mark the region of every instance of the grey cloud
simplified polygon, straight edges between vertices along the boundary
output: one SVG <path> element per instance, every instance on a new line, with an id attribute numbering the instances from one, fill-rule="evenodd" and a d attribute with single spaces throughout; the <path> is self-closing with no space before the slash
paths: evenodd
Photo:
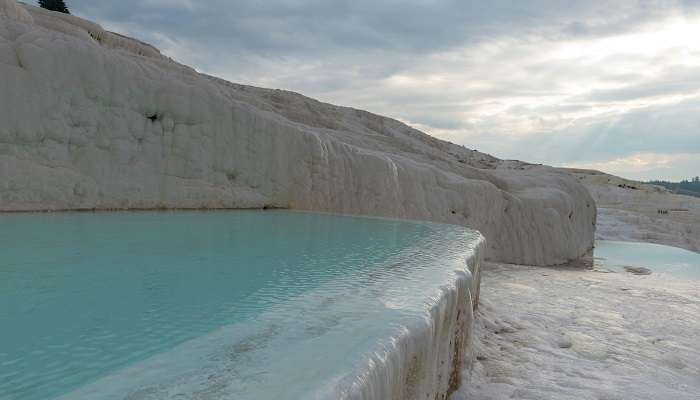
<path id="1" fill-rule="evenodd" d="M 74 0 L 69 3 L 75 13 L 119 24 L 129 23 L 145 31 L 157 31 L 174 38 L 183 37 L 207 47 L 230 50 L 243 49 L 256 53 L 313 54 L 332 48 L 338 51 L 370 49 L 422 52 L 430 52 L 486 37 L 525 30 L 535 32 L 555 27 L 557 32 L 565 33 L 585 30 L 587 34 L 603 31 L 598 25 L 606 24 L 619 30 L 623 26 L 630 26 L 670 8 L 676 2 L 666 2 L 653 8 L 639 6 L 637 2 L 623 1 L 612 3 L 598 0 L 594 1 L 563 2 L 554 0 L 516 1 L 499 0 L 491 1 L 436 0 L 432 1 L 363 0 L 349 1 L 307 0 L 279 0 L 275 1 L 241 0 L 236 1 L 222 0 L 197 1 L 191 10 L 185 7 L 169 6 L 164 2 L 148 2 L 129 0 L 114 2 L 97 2 L 85 0 Z M 578 19 L 589 17 L 597 21 L 603 13 L 605 19 L 591 26 Z"/>
<path id="2" fill-rule="evenodd" d="M 649 81 L 644 81 L 614 89 L 604 90 L 597 91 L 585 96 L 583 100 L 598 102 L 617 101 L 623 101 L 661 96 L 674 95 L 688 95 L 696 93 L 700 91 L 700 67 L 673 67 L 665 70 L 663 76 Z"/>
<path id="3" fill-rule="evenodd" d="M 540 46 L 600 38 L 631 31 L 672 15 L 693 15 L 700 12 L 700 1 L 677 0 L 563 1 L 551 0 L 520 1 L 444 0 L 368 0 L 346 1 L 314 0 L 239 0 L 175 1 L 170 6 L 167 0 L 133 1 L 108 1 L 68 0 L 73 13 L 101 22 L 105 27 L 151 42 L 178 60 L 215 75 L 238 82 L 292 89 L 322 100 L 365 109 L 409 121 L 446 134 L 449 139 L 498 156 L 550 163 L 602 160 L 643 151 L 681 152 L 698 149 L 698 99 L 668 106 L 656 106 L 634 112 L 581 119 L 571 115 L 591 111 L 593 106 L 678 94 L 692 94 L 700 85 L 700 70 L 670 67 L 651 80 L 641 71 L 604 68 L 604 63 L 594 68 L 574 60 L 560 62 L 539 57 Z M 555 103 L 529 104 L 521 102 L 497 114 L 480 113 L 480 105 L 504 103 L 515 98 L 536 99 L 556 98 L 570 82 L 593 76 L 602 88 Z M 446 85 L 388 86 L 385 79 L 395 75 L 427 76 L 438 72 L 453 80 Z M 533 130 L 526 134 L 510 132 L 511 122 L 532 121 Z M 443 52 L 469 50 L 456 59 L 438 57 Z M 482 52 L 478 51 L 483 43 L 493 44 Z"/>
<path id="4" fill-rule="evenodd" d="M 512 138 L 512 140 L 502 142 L 499 146 L 507 145 L 514 154 L 525 159 L 562 165 L 567 163 L 603 161 L 627 156 L 638 153 L 661 153 L 665 154 L 684 153 L 700 153 L 700 98 L 694 98 L 672 105 L 647 107 L 618 116 L 579 122 L 575 127 L 564 130 L 540 132 L 523 139 Z"/>

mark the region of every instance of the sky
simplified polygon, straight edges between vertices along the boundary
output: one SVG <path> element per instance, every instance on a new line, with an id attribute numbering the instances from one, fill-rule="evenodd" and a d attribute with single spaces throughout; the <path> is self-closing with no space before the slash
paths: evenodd
<path id="1" fill-rule="evenodd" d="M 681 179 L 700 175 L 700 0 L 531 1 L 474 0 L 124 0 L 116 1 L 66 0 L 73 14 L 98 22 L 105 28 L 149 42 L 177 61 L 234 82 L 295 91 L 326 102 L 363 109 L 397 119 L 440 138 L 500 157 L 553 165 L 598 169 L 632 179 Z"/>

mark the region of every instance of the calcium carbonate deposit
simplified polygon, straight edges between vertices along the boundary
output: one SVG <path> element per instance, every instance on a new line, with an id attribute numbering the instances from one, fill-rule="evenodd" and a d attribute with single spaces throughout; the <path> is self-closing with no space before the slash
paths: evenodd
<path id="1" fill-rule="evenodd" d="M 655 243 L 683 248 L 691 251 L 700 252 L 700 198 L 683 195 L 674 194 L 662 187 L 629 180 L 594 170 L 569 169 L 592 195 L 598 207 L 598 223 L 596 231 L 596 239 Z"/>
<path id="2" fill-rule="evenodd" d="M 657 272 L 653 267 L 652 275 L 637 275 L 627 272 L 615 273 L 597 269 L 565 268 L 538 268 L 518 265 L 488 264 L 483 270 L 483 293 L 475 329 L 476 360 L 471 380 L 452 396 L 451 400 L 551 399 L 555 400 L 671 400 L 696 400 L 700 397 L 700 281 Z"/>
<path id="3" fill-rule="evenodd" d="M 432 137 L 392 119 L 354 109 L 325 104 L 292 92 L 238 85 L 196 72 L 167 58 L 150 45 L 103 30 L 99 25 L 76 17 L 0 0 L 0 211 L 84 209 L 223 208 L 287 208 L 418 219 L 459 224 L 479 230 L 487 239 L 486 257 L 495 260 L 541 265 L 559 263 L 576 258 L 592 247 L 596 206 L 584 187 L 567 174 L 550 167 L 497 159 Z"/>

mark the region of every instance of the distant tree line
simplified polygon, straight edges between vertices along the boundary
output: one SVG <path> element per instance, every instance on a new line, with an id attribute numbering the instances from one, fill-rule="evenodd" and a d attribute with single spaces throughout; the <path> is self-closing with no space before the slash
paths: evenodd
<path id="1" fill-rule="evenodd" d="M 697 176 L 687 180 L 683 180 L 679 182 L 672 182 L 660 180 L 656 180 L 650 181 L 648 183 L 665 187 L 665 188 L 674 193 L 693 196 L 700 197 L 700 177 Z"/>
<path id="2" fill-rule="evenodd" d="M 48 10 L 60 12 L 70 14 L 70 13 L 64 1 L 62 0 L 38 0 L 38 4 L 43 8 Z"/>

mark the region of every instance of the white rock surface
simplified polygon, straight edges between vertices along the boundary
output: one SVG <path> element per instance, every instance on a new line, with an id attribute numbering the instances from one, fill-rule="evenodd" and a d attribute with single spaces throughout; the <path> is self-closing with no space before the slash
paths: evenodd
<path id="1" fill-rule="evenodd" d="M 476 362 L 471 377 L 450 400 L 552 399 L 561 400 L 658 400 L 662 399 L 697 400 L 700 396 L 700 281 L 676 278 L 661 274 L 639 276 L 626 273 L 603 273 L 581 268 L 544 268 L 514 265 L 488 264 L 482 268 L 482 299 L 475 323 Z"/>
<path id="2" fill-rule="evenodd" d="M 0 16 L 4 16 L 7 18 L 32 24 L 33 20 L 29 13 L 20 6 L 14 1 L 0 1 Z"/>
<path id="3" fill-rule="evenodd" d="M 488 240 L 487 259 L 530 264 L 554 264 L 578 257 L 592 247 L 596 206 L 584 187 L 567 174 L 553 168 L 512 161 L 507 162 L 430 137 L 395 120 L 354 109 L 325 104 L 294 93 L 239 85 L 200 74 L 163 56 L 152 46 L 103 30 L 100 26 L 76 17 L 15 4 L 14 0 L 0 1 L 0 211 L 84 209 L 171 208 L 250 208 L 277 207 L 419 219 L 460 224 L 480 230 Z"/>
<path id="4" fill-rule="evenodd" d="M 647 242 L 679 247 L 700 253 L 700 198 L 674 194 L 661 187 L 628 180 L 597 171 L 572 169 L 570 170 L 589 191 L 598 205 L 598 221 L 596 233 L 596 239 Z"/>

